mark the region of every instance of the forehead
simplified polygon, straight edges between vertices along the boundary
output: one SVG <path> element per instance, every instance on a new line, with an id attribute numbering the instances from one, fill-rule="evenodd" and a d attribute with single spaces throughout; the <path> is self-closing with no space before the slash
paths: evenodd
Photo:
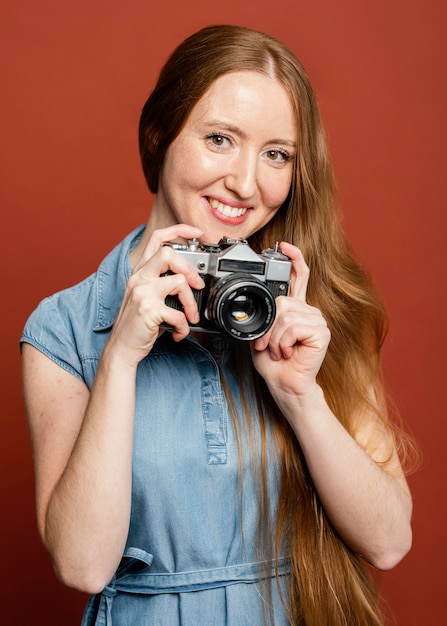
<path id="1" fill-rule="evenodd" d="M 289 92 L 279 80 L 264 73 L 253 71 L 235 71 L 223 75 L 214 81 L 192 109 L 189 120 L 191 124 L 211 122 L 219 120 L 242 124 L 248 128 L 262 127 L 266 131 L 272 131 L 276 135 L 292 140 L 297 140 L 297 121 L 294 107 Z"/>

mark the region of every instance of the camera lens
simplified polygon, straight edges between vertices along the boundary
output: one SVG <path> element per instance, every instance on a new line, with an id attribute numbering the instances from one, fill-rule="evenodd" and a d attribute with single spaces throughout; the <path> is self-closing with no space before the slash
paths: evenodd
<path id="1" fill-rule="evenodd" d="M 241 294 L 236 297 L 232 302 L 229 310 L 229 314 L 234 322 L 244 324 L 253 319 L 256 312 L 255 302 L 253 300 L 249 295 L 245 294 Z"/>
<path id="2" fill-rule="evenodd" d="M 276 313 L 276 309 L 274 297 L 264 283 L 252 276 L 240 273 L 234 273 L 217 281 L 210 291 L 207 310 L 207 318 L 229 335 L 240 340 L 253 340 L 265 334 L 273 323 Z"/>

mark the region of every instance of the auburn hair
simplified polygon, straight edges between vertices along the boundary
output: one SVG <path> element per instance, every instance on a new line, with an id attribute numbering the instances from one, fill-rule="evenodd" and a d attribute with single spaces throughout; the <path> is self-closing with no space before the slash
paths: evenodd
<path id="1" fill-rule="evenodd" d="M 251 247 L 260 250 L 277 241 L 289 241 L 301 249 L 310 268 L 307 301 L 322 310 L 331 332 L 331 342 L 317 379 L 333 412 L 353 436 L 366 409 L 373 410 L 391 433 L 393 427 L 388 419 L 380 373 L 380 352 L 387 328 L 386 314 L 368 275 L 355 259 L 341 227 L 336 190 L 323 127 L 315 94 L 305 70 L 289 48 L 269 35 L 240 26 L 219 25 L 204 28 L 182 42 L 164 65 L 155 88 L 143 107 L 139 129 L 139 141 L 142 166 L 150 190 L 156 194 L 161 169 L 167 149 L 180 132 L 194 106 L 218 77 L 229 72 L 250 70 L 264 73 L 280 81 L 288 91 L 297 120 L 298 146 L 291 189 L 285 202 L 269 223 L 250 238 Z M 270 545 L 270 552 L 277 561 L 282 550 L 290 560 L 290 576 L 281 593 L 290 622 L 295 626 L 375 626 L 381 625 L 378 586 L 367 565 L 341 539 L 325 514 L 297 440 L 269 393 L 267 386 L 254 370 L 248 350 L 239 342 L 237 363 L 240 368 L 246 415 L 252 415 L 254 401 L 259 416 L 262 436 L 260 467 L 261 484 L 259 497 L 261 546 Z M 274 431 L 280 452 L 281 477 L 278 509 L 272 531 L 270 527 L 265 475 L 268 452 L 265 433 Z M 393 440 L 399 445 L 399 430 L 395 428 Z"/>

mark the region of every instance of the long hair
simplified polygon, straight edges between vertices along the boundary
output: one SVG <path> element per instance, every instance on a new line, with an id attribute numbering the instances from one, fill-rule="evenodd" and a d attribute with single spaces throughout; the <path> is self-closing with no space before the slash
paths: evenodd
<path id="1" fill-rule="evenodd" d="M 303 67 L 287 47 L 268 35 L 242 27 L 221 25 L 204 28 L 187 39 L 176 49 L 163 68 L 156 86 L 143 108 L 140 121 L 139 138 L 142 167 L 150 190 L 157 193 L 159 175 L 168 147 L 180 132 L 193 107 L 217 78 L 226 73 L 241 70 L 263 72 L 279 80 L 288 91 L 297 121 L 299 143 L 290 192 L 284 204 L 269 223 L 251 237 L 250 244 L 259 251 L 277 241 L 287 241 L 300 247 L 310 268 L 307 301 L 321 310 L 331 331 L 331 341 L 318 377 L 318 381 L 332 410 L 348 431 L 354 434 L 362 415 L 373 409 L 389 430 L 380 376 L 379 354 L 386 331 L 386 315 L 367 274 L 358 264 L 343 233 L 337 208 L 337 196 L 322 123 L 315 94 Z M 268 392 L 267 386 L 254 371 L 249 354 L 240 345 L 241 357 L 236 360 L 250 376 L 242 391 L 247 413 L 251 412 L 249 397 L 255 388 L 257 407 L 265 440 L 266 424 L 275 431 L 280 453 L 281 475 L 279 503 L 271 545 L 273 555 L 278 559 L 281 549 L 290 557 L 291 570 L 287 589 L 281 592 L 290 621 L 295 626 L 377 626 L 382 623 L 379 613 L 377 588 L 361 559 L 342 541 L 326 516 L 296 438 Z M 260 497 L 260 533 L 264 534 L 262 545 L 270 538 L 265 480 Z M 268 448 L 264 439 L 261 448 L 264 458 Z M 371 385 L 377 399 L 372 402 Z"/>

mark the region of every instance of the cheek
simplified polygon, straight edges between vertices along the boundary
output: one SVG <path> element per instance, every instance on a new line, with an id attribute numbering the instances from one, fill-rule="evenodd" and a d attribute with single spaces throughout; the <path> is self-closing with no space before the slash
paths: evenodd
<path id="1" fill-rule="evenodd" d="M 275 209 L 279 208 L 281 206 L 288 196 L 292 181 L 292 172 L 277 172 L 275 171 L 265 178 L 263 182 L 263 192 L 264 204 L 270 208 Z"/>
<path id="2" fill-rule="evenodd" d="M 163 165 L 163 171 L 166 182 L 170 187 L 175 187 L 178 185 L 184 185 L 185 181 L 191 180 L 195 167 L 195 159 L 187 143 L 180 134 L 174 141 L 167 150 Z"/>
<path id="3" fill-rule="evenodd" d="M 217 177 L 217 169 L 215 159 L 210 158 L 192 149 L 183 149 L 182 151 L 169 155 L 165 162 L 165 170 L 170 183 L 184 191 L 197 191 L 205 187 Z"/>

